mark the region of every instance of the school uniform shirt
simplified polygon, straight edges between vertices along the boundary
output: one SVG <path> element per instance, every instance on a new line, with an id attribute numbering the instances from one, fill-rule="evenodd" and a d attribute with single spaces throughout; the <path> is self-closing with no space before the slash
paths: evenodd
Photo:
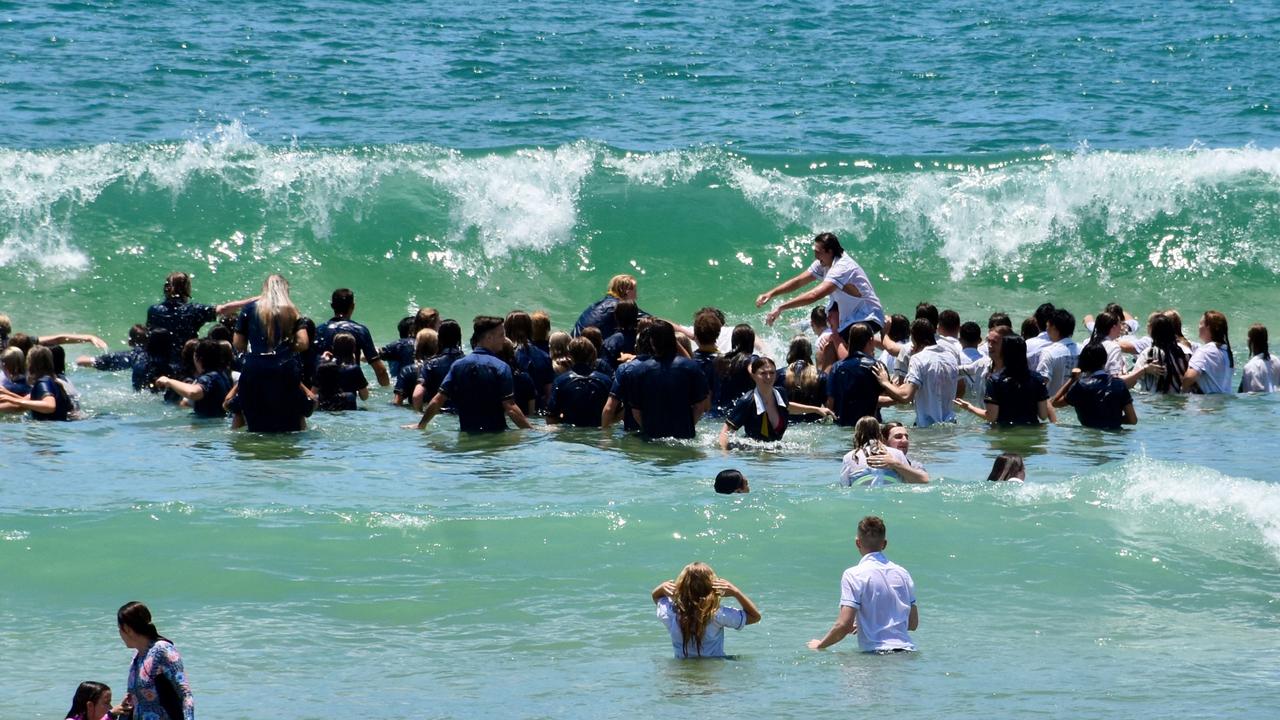
<path id="1" fill-rule="evenodd" d="M 1196 349 L 1189 362 L 1189 367 L 1198 371 L 1197 386 L 1200 392 L 1205 394 L 1228 393 L 1232 391 L 1231 382 L 1234 370 L 1230 362 L 1230 357 L 1225 348 L 1211 342 Z"/>
<path id="2" fill-rule="evenodd" d="M 623 410 L 623 420 L 624 430 L 629 432 L 639 431 L 640 427 L 632 411 L 634 407 L 633 400 L 637 393 L 638 383 L 640 375 L 650 357 L 649 355 L 640 355 L 631 361 L 621 364 L 614 373 L 610 396 L 615 397 L 621 402 Z"/>
<path id="3" fill-rule="evenodd" d="M 401 369 L 414 363 L 416 348 L 416 338 L 400 338 L 381 348 L 378 353 L 387 363 L 390 376 L 398 378 Z"/>
<path id="4" fill-rule="evenodd" d="M 827 376 L 827 394 L 833 401 L 836 422 L 842 426 L 854 426 L 862 417 L 870 416 L 880 420 L 879 400 L 881 389 L 880 383 L 873 372 L 877 362 L 865 353 L 858 351 L 833 365 Z"/>
<path id="5" fill-rule="evenodd" d="M 200 329 L 203 325 L 216 319 L 217 315 L 215 306 L 185 301 L 177 298 L 170 298 L 151 306 L 147 313 L 147 330 L 162 328 L 169 331 L 171 339 L 171 346 L 169 354 L 171 362 L 180 362 L 181 350 L 187 341 L 197 337 Z"/>
<path id="6" fill-rule="evenodd" d="M 821 263 L 815 260 L 809 268 L 809 273 L 820 281 L 831 283 L 836 288 L 832 295 L 839 309 L 840 317 L 840 333 L 855 322 L 872 321 L 882 328 L 885 326 L 885 315 L 880 301 L 874 290 L 866 273 L 847 252 L 834 260 L 830 268 L 823 267 Z M 851 283 L 862 296 L 855 296 L 845 292 L 843 288 Z"/>
<path id="7" fill-rule="evenodd" d="M 1102 344 L 1107 353 L 1107 358 L 1104 365 L 1104 370 L 1112 375 L 1119 376 L 1125 374 L 1126 368 L 1126 364 L 1123 352 L 1118 341 L 1110 340 L 1104 340 Z"/>
<path id="8" fill-rule="evenodd" d="M 848 452 L 842 459 L 841 476 L 841 484 L 845 486 L 856 486 L 875 487 L 902 482 L 901 478 L 896 471 L 886 468 L 872 468 L 867 463 L 867 451 L 865 448 Z M 879 450 L 899 462 L 914 466 L 918 465 L 907 459 L 905 454 L 895 448 L 880 444 Z"/>
<path id="9" fill-rule="evenodd" d="M 954 401 L 958 387 L 959 364 L 954 353 L 934 343 L 913 356 L 906 382 L 917 387 L 914 398 L 917 427 L 924 427 L 941 422 L 951 422 L 955 420 Z"/>
<path id="10" fill-rule="evenodd" d="M 38 401 L 52 395 L 56 401 L 54 413 L 48 414 L 34 411 L 30 413 L 33 420 L 44 421 L 68 421 L 74 407 L 69 395 L 59 382 L 51 376 L 45 376 L 37 380 L 31 387 L 29 399 L 33 401 Z"/>
<path id="11" fill-rule="evenodd" d="M 733 432 L 742 427 L 748 437 L 754 440 L 770 442 L 780 440 L 785 433 L 789 423 L 786 390 L 775 386 L 771 389 L 777 409 L 778 423 L 772 424 L 769 420 L 765 401 L 758 388 L 739 399 L 725 419 L 725 423 Z"/>
<path id="12" fill-rule="evenodd" d="M 1261 392 L 1268 393 L 1280 390 L 1280 358 L 1269 354 L 1265 356 L 1260 353 L 1251 358 L 1242 369 L 1242 378 L 1239 388 L 1239 392 Z"/>
<path id="13" fill-rule="evenodd" d="M 997 425 L 1039 425 L 1039 402 L 1049 400 L 1047 389 L 1042 378 L 1034 372 L 1029 372 L 1026 378 L 1020 381 L 1004 375 L 993 378 L 987 386 L 984 403 L 997 405 L 999 409 Z"/>
<path id="14" fill-rule="evenodd" d="M 465 356 L 463 352 L 459 347 L 450 347 L 443 350 L 438 354 L 428 359 L 423 362 L 419 382 L 424 386 L 426 402 L 430 402 L 440 388 L 441 384 L 454 363 Z M 448 407 L 452 407 L 451 403 Z"/>
<path id="15" fill-rule="evenodd" d="M 416 388 L 420 380 L 423 363 L 413 363 L 401 367 L 394 384 L 393 392 L 401 398 L 410 398 L 413 392 Z M 427 397 L 426 402 L 429 402 L 431 398 Z"/>
<path id="16" fill-rule="evenodd" d="M 1150 364 L 1164 365 L 1166 371 L 1164 376 L 1143 374 L 1139 379 L 1137 387 L 1144 392 L 1153 393 L 1179 394 L 1183 392 L 1182 385 L 1182 378 L 1188 367 L 1189 356 L 1184 353 L 1176 358 L 1163 350 L 1148 343 L 1147 348 L 1137 355 L 1134 368 L 1141 369 Z"/>
<path id="17" fill-rule="evenodd" d="M 911 606 L 916 604 L 913 580 L 906 569 L 890 561 L 880 551 L 863 555 L 859 563 L 842 574 L 840 606 L 856 610 L 859 648 L 865 653 L 886 650 L 915 650 L 916 646 L 910 640 L 908 629 Z"/>
<path id="18" fill-rule="evenodd" d="M 585 309 L 580 315 L 571 332 L 572 337 L 578 337 L 585 328 L 593 326 L 600 330 L 602 337 L 607 338 L 614 334 L 617 330 L 615 310 L 620 298 L 607 294 L 605 297 Z M 639 309 L 638 313 L 641 318 L 650 316 L 645 312 Z"/>
<path id="19" fill-rule="evenodd" d="M 105 353 L 93 358 L 93 368 L 102 371 L 118 371 L 133 368 L 146 353 L 143 347 L 133 347 L 128 350 Z"/>
<path id="20" fill-rule="evenodd" d="M 719 607 L 706 626 L 699 646 L 692 638 L 686 644 L 675 607 L 670 598 L 664 597 L 657 602 L 656 615 L 669 631 L 676 660 L 694 657 L 724 657 L 724 631 L 726 627 L 739 630 L 746 625 L 746 613 L 738 608 Z"/>
<path id="21" fill-rule="evenodd" d="M 1026 351 L 1028 367 L 1033 369 L 1038 368 L 1042 351 L 1052 343 L 1048 335 L 1047 330 L 1034 337 L 1026 340 Z"/>
<path id="22" fill-rule="evenodd" d="M 694 438 L 696 434 L 692 413 L 692 406 L 708 398 L 707 383 L 700 368 L 691 360 L 679 356 L 665 360 L 651 358 L 642 362 L 636 372 L 634 391 L 630 398 L 632 406 L 640 412 L 641 433 L 648 439 L 667 438 Z"/>
<path id="23" fill-rule="evenodd" d="M 1132 397 L 1124 381 L 1111 375 L 1104 371 L 1099 371 L 1079 380 L 1066 394 L 1066 401 L 1074 407 L 1082 426 L 1100 429 L 1120 429 L 1124 415 L 1124 408 L 1132 403 Z"/>
<path id="24" fill-rule="evenodd" d="M 604 339 L 602 346 L 602 354 L 610 364 L 615 366 L 619 363 L 620 355 L 625 353 L 634 355 L 634 351 L 636 339 L 636 329 L 624 329 L 619 331 Z"/>
<path id="25" fill-rule="evenodd" d="M 547 410 L 549 416 L 560 419 L 564 423 L 580 427 L 600 427 L 603 408 L 609 396 L 613 381 L 606 375 L 585 366 L 576 366 L 568 372 L 562 374 L 553 382 Z"/>
<path id="26" fill-rule="evenodd" d="M 217 371 L 205 373 L 195 379 L 194 383 L 202 388 L 203 396 L 192 404 L 194 414 L 199 417 L 220 418 L 226 416 L 222 405 L 233 384 L 228 373 Z"/>
<path id="27" fill-rule="evenodd" d="M 938 334 L 936 337 L 936 344 L 946 348 L 956 356 L 958 363 L 962 365 L 972 361 L 972 359 L 966 356 L 963 347 L 958 338 Z"/>
<path id="28" fill-rule="evenodd" d="M 1064 338 L 1050 344 L 1041 351 L 1039 361 L 1035 369 L 1045 380 L 1047 389 L 1052 397 L 1066 382 L 1075 366 L 1079 353 L 1079 346 L 1070 338 Z"/>
<path id="29" fill-rule="evenodd" d="M 709 395 L 711 399 L 711 408 L 708 415 L 717 416 L 722 415 L 720 380 L 717 368 L 717 361 L 721 354 L 717 351 L 707 351 L 699 349 L 693 352 L 693 359 L 702 371 L 707 382 Z"/>
<path id="30" fill-rule="evenodd" d="M 315 354 L 319 356 L 332 349 L 333 338 L 340 333 L 346 333 L 352 335 L 356 341 L 359 356 L 361 354 L 368 363 L 380 358 L 378 350 L 367 327 L 360 323 L 344 318 L 334 317 L 327 322 L 317 327 L 315 347 Z"/>
<path id="31" fill-rule="evenodd" d="M 460 430 L 471 433 L 488 432 L 500 432 L 506 430 L 504 402 L 515 399 L 513 376 L 510 366 L 482 346 L 453 363 L 441 384 L 439 391 L 443 393 L 452 401 L 459 419 Z"/>

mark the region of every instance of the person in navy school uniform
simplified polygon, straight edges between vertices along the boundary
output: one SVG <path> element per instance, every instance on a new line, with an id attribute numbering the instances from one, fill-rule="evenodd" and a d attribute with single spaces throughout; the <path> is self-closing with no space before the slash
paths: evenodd
<path id="1" fill-rule="evenodd" d="M 30 411 L 32 420 L 45 421 L 70 421 L 74 407 L 70 394 L 63 383 L 57 379 L 52 350 L 44 345 L 35 345 L 27 354 L 28 379 L 31 386 L 29 395 L 24 397 L 0 388 L 0 413 L 11 413 Z"/>
<path id="2" fill-rule="evenodd" d="M 201 327 L 221 316 L 233 316 L 242 308 L 256 298 L 250 298 L 229 302 L 214 306 L 191 302 L 192 288 L 190 276 L 184 272 L 173 272 L 166 279 L 164 287 L 165 299 L 160 303 L 154 304 L 148 309 L 146 326 L 148 330 L 166 329 L 171 345 L 169 349 L 169 363 L 176 365 L 180 362 L 180 353 L 186 341 L 197 339 Z"/>
<path id="3" fill-rule="evenodd" d="M 605 338 L 603 344 L 603 353 L 610 365 L 616 367 L 620 362 L 622 355 L 635 355 L 635 342 L 639 317 L 639 309 L 633 301 L 624 300 L 617 303 L 614 314 L 615 322 L 618 329 L 615 333 Z"/>
<path id="4" fill-rule="evenodd" d="M 401 368 L 395 382 L 393 397 L 393 404 L 402 405 L 407 401 L 411 401 L 413 394 L 421 380 L 422 369 L 425 362 L 438 353 L 439 347 L 438 333 L 429 327 L 418 331 L 414 339 L 414 362 Z"/>
<path id="5" fill-rule="evenodd" d="M 636 378 L 652 355 L 651 330 L 656 318 L 641 318 L 638 327 L 635 358 L 620 365 L 613 373 L 609 399 L 602 411 L 601 427 L 607 429 L 621 418 L 624 432 L 639 432 L 640 426 L 633 409 L 631 392 Z M 584 331 L 584 338 L 589 335 Z"/>
<path id="6" fill-rule="evenodd" d="M 165 376 L 156 379 L 155 385 L 160 388 L 173 391 L 183 399 L 183 403 L 190 406 L 197 417 L 208 418 L 223 418 L 226 414 L 223 405 L 233 383 L 226 362 L 228 354 L 222 342 L 209 339 L 198 341 L 195 352 L 195 368 L 198 376 L 191 382 L 185 382 Z"/>
<path id="7" fill-rule="evenodd" d="M 647 439 L 673 438 L 690 439 L 696 436 L 696 421 L 707 411 L 709 404 L 707 384 L 701 369 L 689 358 L 678 355 L 679 349 L 673 324 L 656 319 L 648 331 L 653 354 L 648 360 L 641 361 L 638 369 L 631 380 L 621 390 L 630 401 L 642 435 Z M 610 406 L 619 400 L 612 392 L 602 416 L 603 421 L 612 415 Z"/>
<path id="8" fill-rule="evenodd" d="M 325 352 L 331 350 L 333 339 L 340 332 L 350 333 L 356 340 L 361 353 L 374 372 L 380 386 L 390 386 L 390 376 L 386 365 L 379 354 L 370 332 L 366 326 L 352 320 L 356 305 L 353 291 L 347 288 L 339 288 L 331 294 L 331 307 L 335 316 L 317 328 L 315 347 L 317 358 Z"/>
<path id="9" fill-rule="evenodd" d="M 749 366 L 757 356 L 755 352 L 756 336 L 753 328 L 749 324 L 743 323 L 735 326 L 731 334 L 731 350 L 721 358 L 718 366 L 720 394 L 718 400 L 720 409 L 726 413 L 745 394 L 751 391 L 754 386 L 754 381 L 750 374 Z"/>
<path id="10" fill-rule="evenodd" d="M 1106 372 L 1107 350 L 1099 341 L 1085 345 L 1078 357 L 1078 366 L 1072 370 L 1069 378 L 1053 397 L 1052 405 L 1057 408 L 1073 405 L 1081 426 L 1099 429 L 1118 430 L 1124 425 L 1135 425 L 1138 420 L 1129 389 L 1124 380 Z"/>
<path id="11" fill-rule="evenodd" d="M 753 360 L 750 366 L 750 373 L 755 382 L 755 388 L 741 397 L 727 415 L 719 437 L 719 446 L 724 450 L 728 449 L 731 436 L 741 427 L 752 440 L 764 442 L 775 442 L 782 439 L 789 424 L 789 413 L 811 413 L 819 415 L 832 415 L 832 411 L 824 407 L 811 406 L 796 402 L 788 403 L 786 387 L 775 386 L 776 366 L 772 359 L 762 356 Z"/>
<path id="12" fill-rule="evenodd" d="M 693 361 L 698 364 L 706 379 L 711 406 L 709 413 L 713 416 L 720 416 L 724 413 L 721 404 L 720 377 L 718 368 L 721 358 L 717 343 L 724 321 L 722 314 L 717 309 L 707 308 L 702 310 L 695 316 L 693 325 L 694 337 L 698 346 L 693 353 Z"/>
<path id="13" fill-rule="evenodd" d="M 447 319 L 440 323 L 437 335 L 439 348 L 437 354 L 424 361 L 417 387 L 413 390 L 411 402 L 415 411 L 421 412 L 427 402 L 434 398 L 453 363 L 464 356 L 461 346 L 462 341 L 461 328 L 456 320 Z M 447 402 L 442 411 L 452 413 L 453 405 Z"/>
<path id="14" fill-rule="evenodd" d="M 399 339 L 383 347 L 378 354 L 387 362 L 390 376 L 399 385 L 400 370 L 421 361 L 416 356 L 418 334 L 425 328 L 438 332 L 441 322 L 439 312 L 433 308 L 420 308 L 414 315 L 403 318 L 398 325 Z"/>
<path id="15" fill-rule="evenodd" d="M 130 369 L 137 363 L 140 356 L 144 355 L 148 333 L 147 327 L 142 324 L 134 324 L 128 332 L 128 350 L 104 353 L 95 357 L 85 355 L 79 356 L 76 360 L 76 365 L 80 367 L 91 367 L 98 370 L 111 372 Z"/>
<path id="16" fill-rule="evenodd" d="M 325 355 L 316 371 L 316 386 L 318 409 L 333 412 L 359 409 L 357 399 L 366 401 L 369 395 L 368 381 L 360 367 L 357 355 L 358 349 L 356 339 L 351 334 L 343 332 L 334 336 L 331 351 Z"/>
<path id="17" fill-rule="evenodd" d="M 614 310 L 619 301 L 624 300 L 637 301 L 638 290 L 636 278 L 627 274 L 614 275 L 610 281 L 606 296 L 584 310 L 578 319 L 571 333 L 574 337 L 579 336 L 585 328 L 593 326 L 598 328 L 603 338 L 607 338 L 617 332 Z M 649 313 L 639 311 L 640 317 L 647 317 Z"/>
<path id="18" fill-rule="evenodd" d="M 545 408 L 555 374 L 549 353 L 532 344 L 533 324 L 531 316 L 524 311 L 516 310 L 508 314 L 505 321 L 505 331 L 508 337 L 514 344 L 514 360 L 518 368 L 531 378 L 535 391 L 536 408 L 540 410 Z"/>
<path id="19" fill-rule="evenodd" d="M 573 362 L 572 369 L 556 378 L 549 398 L 546 421 L 549 425 L 562 423 L 582 427 L 600 427 L 603 409 L 608 399 L 612 381 L 609 376 L 595 369 L 596 353 L 594 345 L 587 338 L 579 337 L 572 340 L 569 345 L 569 355 Z"/>
<path id="20" fill-rule="evenodd" d="M 855 323 L 847 329 L 849 356 L 833 365 L 827 377 L 827 407 L 834 411 L 837 424 L 844 426 L 854 426 L 862 417 L 869 416 L 881 420 L 880 407 L 894 403 L 892 398 L 881 394 L 881 390 L 891 383 L 888 374 L 882 365 L 872 357 L 875 347 L 875 333 L 873 328 L 865 323 Z"/>
<path id="21" fill-rule="evenodd" d="M 0 352 L 0 371 L 4 372 L 0 382 L 0 387 L 15 395 L 22 396 L 29 394 L 31 390 L 26 371 L 26 357 L 23 351 L 16 347 L 9 347 Z"/>
<path id="22" fill-rule="evenodd" d="M 504 323 L 502 317 L 478 316 L 473 319 L 472 353 L 454 362 L 436 394 L 426 406 L 419 424 L 404 427 L 424 429 L 449 401 L 453 401 L 459 420 L 459 430 L 470 433 L 501 432 L 507 429 L 504 415 L 522 429 L 532 429 L 531 424 L 515 402 L 512 374 L 508 365 L 497 357 L 505 342 Z"/>

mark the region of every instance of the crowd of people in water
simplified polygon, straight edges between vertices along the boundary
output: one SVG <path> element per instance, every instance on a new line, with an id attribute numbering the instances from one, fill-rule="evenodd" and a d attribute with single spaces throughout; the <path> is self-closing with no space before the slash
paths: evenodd
<path id="1" fill-rule="evenodd" d="M 1087 340 L 1078 344 L 1076 315 L 1046 302 L 1020 323 L 1001 311 L 986 317 L 986 327 L 923 301 L 913 315 L 886 314 L 866 273 L 828 232 L 814 237 L 812 266 L 756 298 L 758 307 L 785 297 L 765 314 L 768 325 L 789 309 L 810 306 L 810 333 L 796 335 L 783 359 L 764 355 L 754 327 L 744 322 L 726 330 L 725 314 L 716 307 L 700 308 L 687 326 L 645 313 L 637 303 L 637 280 L 628 274 L 613 277 L 604 297 L 584 310 L 569 332 L 554 331 L 548 313 L 519 311 L 472 319 L 467 353 L 461 324 L 428 307 L 400 320 L 396 340 L 379 348 L 367 327 L 354 319 L 357 298 L 349 288 L 332 292 L 330 320 L 318 324 L 293 305 L 285 277 L 269 275 L 257 296 L 214 305 L 193 302 L 190 276 L 176 271 L 165 280 L 164 296 L 128 334 L 129 350 L 78 357 L 74 364 L 106 371 L 129 371 L 136 391 L 156 393 L 204 418 L 230 417 L 232 426 L 259 432 L 302 431 L 312 413 L 354 410 L 370 395 L 369 368 L 379 386 L 392 388 L 392 401 L 421 413 L 416 427 L 423 428 L 441 413 L 453 414 L 463 432 L 480 433 L 532 427 L 531 421 L 608 429 L 617 424 L 646 438 L 693 438 L 704 415 L 721 419 L 718 444 L 727 450 L 740 434 L 760 444 L 782 440 L 790 424 L 829 420 L 855 430 L 842 477 L 846 483 L 927 482 L 928 474 L 907 455 L 907 431 L 883 424 L 882 408 L 899 405 L 913 408 L 916 428 L 954 420 L 964 411 L 996 426 L 1056 423 L 1059 411 L 1070 405 L 1082 426 L 1111 430 L 1138 422 L 1131 391 L 1157 394 L 1271 392 L 1280 387 L 1280 359 L 1270 355 L 1266 327 L 1254 324 L 1247 332 L 1248 355 L 1237 384 L 1226 316 L 1211 309 L 1200 315 L 1194 338 L 1185 337 L 1181 314 L 1171 309 L 1150 313 L 1145 327 L 1115 303 L 1082 318 Z M 0 316 L 0 414 L 29 413 L 34 420 L 70 420 L 79 416 L 79 394 L 67 376 L 66 344 L 88 342 L 104 350 L 108 345 L 94 335 L 14 333 L 6 316 Z"/>

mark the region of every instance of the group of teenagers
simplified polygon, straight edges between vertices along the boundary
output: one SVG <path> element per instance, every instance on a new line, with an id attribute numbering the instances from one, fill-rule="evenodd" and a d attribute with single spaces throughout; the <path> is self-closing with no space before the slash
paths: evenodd
<path id="1" fill-rule="evenodd" d="M 77 365 L 130 372 L 135 390 L 156 392 L 204 417 L 232 417 L 232 425 L 258 432 L 301 431 L 314 411 L 355 410 L 370 391 L 362 360 L 381 386 L 394 386 L 393 402 L 420 410 L 419 429 L 442 413 L 454 414 L 463 432 L 497 432 L 541 416 L 546 423 L 609 428 L 617 423 L 647 438 L 693 438 L 703 415 L 722 418 L 718 444 L 727 449 L 740 431 L 753 442 L 778 442 L 791 423 L 825 420 L 855 428 L 855 446 L 844 475 L 846 482 L 927 481 L 928 475 L 891 442 L 892 427 L 883 427 L 882 407 L 911 404 L 917 428 L 955 420 L 965 410 L 996 426 L 1057 422 L 1057 410 L 1072 405 L 1082 426 L 1110 429 L 1137 422 L 1130 389 L 1159 393 L 1271 392 L 1280 387 L 1280 359 L 1270 356 L 1266 328 L 1256 324 L 1248 330 L 1249 358 L 1236 385 L 1226 316 L 1210 309 L 1198 320 L 1198 342 L 1183 336 L 1181 316 L 1173 309 L 1151 314 L 1141 337 L 1137 320 L 1114 303 L 1084 319 L 1090 336 L 1082 346 L 1075 341 L 1076 319 L 1068 310 L 1045 303 L 1017 326 L 1006 313 L 991 313 L 985 330 L 954 312 L 921 302 L 913 317 L 886 315 L 867 274 L 828 232 L 813 238 L 814 261 L 806 270 L 757 297 L 757 307 L 789 294 L 764 316 L 769 325 L 788 309 L 814 305 L 809 317 L 814 339 L 800 334 L 790 344 L 784 364 L 762 353 L 754 328 L 745 322 L 728 329 L 723 312 L 713 307 L 700 308 L 689 327 L 651 316 L 637 306 L 637 280 L 628 274 L 613 277 L 603 298 L 584 310 L 570 332 L 554 332 L 545 312 L 474 317 L 466 353 L 461 325 L 428 307 L 400 320 L 397 341 L 378 348 L 366 326 L 354 320 L 355 294 L 345 287 L 331 293 L 331 319 L 318 325 L 294 306 L 285 277 L 270 275 L 258 296 L 214 306 L 192 302 L 190 276 L 175 272 L 165 280 L 165 296 L 129 334 L 130 350 L 77 358 Z M 65 342 L 105 343 L 91 335 L 32 336 L 11 332 L 7 318 L 0 316 L 0 413 L 29 412 L 35 420 L 66 420 L 76 416 L 78 394 L 66 375 Z"/>

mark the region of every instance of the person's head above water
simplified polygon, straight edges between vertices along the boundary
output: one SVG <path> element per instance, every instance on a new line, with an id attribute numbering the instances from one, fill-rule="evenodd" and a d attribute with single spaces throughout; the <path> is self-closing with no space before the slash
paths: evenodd
<path id="1" fill-rule="evenodd" d="M 492 316 L 476 316 L 473 320 L 473 333 L 470 340 L 470 344 L 473 349 L 483 347 L 493 353 L 501 352 L 505 340 L 504 327 L 504 322 L 503 318 Z"/>
<path id="2" fill-rule="evenodd" d="M 347 288 L 340 288 L 332 292 L 330 306 L 336 317 L 348 317 L 352 315 L 355 308 L 355 299 L 354 292 Z"/>
<path id="3" fill-rule="evenodd" d="M 858 524 L 855 544 L 863 555 L 882 551 L 887 547 L 887 530 L 885 524 L 879 516 L 866 516 Z"/>
<path id="4" fill-rule="evenodd" d="M 610 281 L 607 292 L 608 295 L 622 300 L 629 300 L 636 301 L 638 292 L 636 278 L 628 274 L 621 274 L 613 276 Z"/>
<path id="5" fill-rule="evenodd" d="M 1004 453 L 996 458 L 988 478 L 989 481 L 1025 480 L 1025 465 L 1022 455 L 1015 453 Z"/>
<path id="6" fill-rule="evenodd" d="M 189 300 L 192 292 L 190 276 L 184 272 L 172 272 L 166 279 L 164 287 L 164 291 L 166 299 L 175 299 L 184 302 Z"/>
<path id="7" fill-rule="evenodd" d="M 735 469 L 727 469 L 719 472 L 716 477 L 714 486 L 717 493 L 724 494 L 728 494 L 749 493 L 749 485 L 747 477 L 739 471 Z"/>
<path id="8" fill-rule="evenodd" d="M 833 262 L 844 254 L 844 250 L 837 236 L 828 232 L 824 232 L 815 236 L 813 242 L 814 257 L 825 267 L 830 267 Z"/>

